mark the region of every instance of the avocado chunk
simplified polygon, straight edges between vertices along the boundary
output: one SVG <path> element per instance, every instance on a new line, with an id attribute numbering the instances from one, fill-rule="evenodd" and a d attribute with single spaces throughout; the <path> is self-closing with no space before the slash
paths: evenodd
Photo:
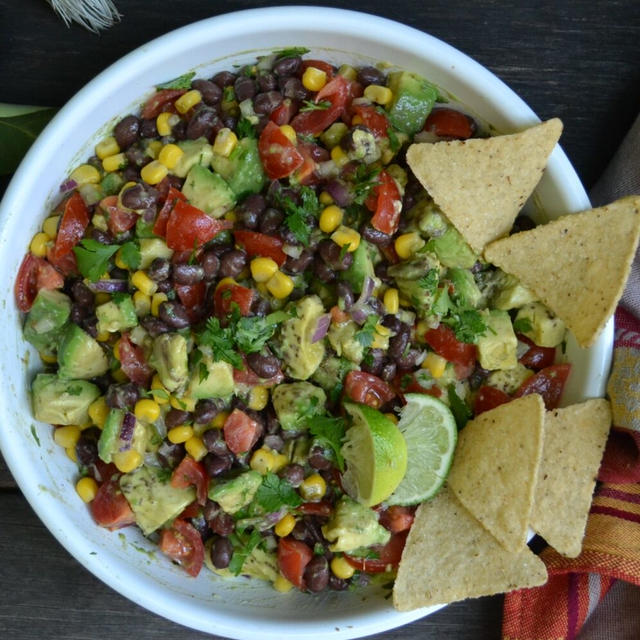
<path id="1" fill-rule="evenodd" d="M 214 153 L 211 162 L 212 169 L 223 177 L 237 198 L 241 199 L 251 194 L 259 193 L 265 185 L 266 179 L 258 149 L 258 143 L 256 139 L 246 137 L 241 139 L 228 157 Z"/>
<path id="2" fill-rule="evenodd" d="M 125 330 L 137 326 L 138 320 L 131 295 L 121 294 L 120 295 L 96 307 L 97 329 L 99 333 L 107 332 L 112 333 Z"/>
<path id="3" fill-rule="evenodd" d="M 120 479 L 120 489 L 134 512 L 137 523 L 144 535 L 148 535 L 176 517 L 190 504 L 196 499 L 195 487 L 189 487 L 182 489 L 174 488 L 168 479 L 163 475 L 162 470 L 147 466 L 142 466 L 132 472 L 122 475 Z"/>
<path id="4" fill-rule="evenodd" d="M 453 296 L 458 305 L 469 308 L 476 308 L 482 296 L 481 292 L 476 283 L 472 273 L 468 269 L 452 268 L 448 270 L 447 276 L 454 288 Z"/>
<path id="5" fill-rule="evenodd" d="M 491 301 L 491 306 L 498 309 L 507 310 L 519 308 L 529 303 L 536 301 L 537 298 L 533 292 L 521 284 L 517 277 L 501 272 L 502 276 L 498 290 L 495 292 Z"/>
<path id="6" fill-rule="evenodd" d="M 141 238 L 139 241 L 141 261 L 140 262 L 140 269 L 147 269 L 156 258 L 170 259 L 173 254 L 173 250 L 169 248 L 164 240 L 160 238 Z"/>
<path id="7" fill-rule="evenodd" d="M 53 374 L 39 373 L 35 378 L 32 384 L 32 399 L 35 418 L 42 422 L 58 425 L 81 425 L 89 422 L 88 409 L 92 402 L 101 395 L 97 386 L 84 380 L 63 380 Z"/>
<path id="8" fill-rule="evenodd" d="M 361 162 L 368 165 L 373 163 L 379 160 L 381 156 L 381 149 L 376 140 L 375 136 L 371 131 L 361 128 L 354 128 L 351 132 L 350 148 L 347 155 L 349 160 Z"/>
<path id="9" fill-rule="evenodd" d="M 262 549 L 257 545 L 245 559 L 241 569 L 241 574 L 273 583 L 280 573 L 276 554 Z M 210 548 L 215 539 L 211 538 L 205 545 L 205 556 L 204 560 L 206 567 L 221 577 L 230 578 L 235 576 L 228 568 L 218 568 L 213 565 L 210 555 Z"/>
<path id="10" fill-rule="evenodd" d="M 184 152 L 171 172 L 180 178 L 185 178 L 194 165 L 198 165 L 209 166 L 213 155 L 213 151 L 212 147 L 204 137 L 193 140 L 184 140 L 177 143 L 181 150 Z"/>
<path id="11" fill-rule="evenodd" d="M 191 204 L 214 218 L 218 218 L 235 206 L 236 199 L 234 193 L 221 176 L 210 171 L 202 165 L 196 164 L 190 170 L 186 177 L 182 191 Z"/>
<path id="12" fill-rule="evenodd" d="M 189 378 L 187 344 L 185 337 L 177 333 L 164 333 L 154 339 L 150 363 L 157 371 L 159 379 L 167 390 L 172 393 L 184 388 Z"/>
<path id="13" fill-rule="evenodd" d="M 518 312 L 516 316 L 515 322 L 519 328 L 524 327 L 519 331 L 530 339 L 537 345 L 543 347 L 555 347 L 560 344 L 565 338 L 566 329 L 562 320 L 553 315 L 547 307 L 538 302 L 533 302 L 522 307 Z"/>
<path id="14" fill-rule="evenodd" d="M 434 253 L 442 264 L 447 267 L 457 267 L 465 269 L 471 269 L 479 258 L 465 241 L 461 234 L 454 227 L 450 227 L 440 236 L 431 238 L 426 245 L 426 249 Z"/>
<path id="15" fill-rule="evenodd" d="M 510 369 L 517 366 L 517 341 L 509 315 L 506 311 L 496 310 L 482 312 L 487 325 L 487 329 L 484 334 L 477 339 L 478 359 L 481 366 L 486 370 Z"/>
<path id="16" fill-rule="evenodd" d="M 386 544 L 390 538 L 390 532 L 379 524 L 377 512 L 353 500 L 347 496 L 343 496 L 338 503 L 334 512 L 330 519 L 322 528 L 322 533 L 327 540 L 334 543 L 328 548 L 333 552 L 347 552 L 379 544 Z"/>
<path id="17" fill-rule="evenodd" d="M 209 494 L 210 499 L 217 502 L 224 511 L 232 515 L 250 503 L 262 483 L 262 476 L 257 471 L 251 470 L 239 475 L 233 479 L 210 487 Z"/>
<path id="18" fill-rule="evenodd" d="M 374 271 L 373 252 L 377 250 L 366 241 L 361 239 L 357 249 L 353 253 L 353 260 L 351 264 L 342 274 L 342 279 L 351 286 L 354 293 L 358 294 L 362 291 L 364 283 L 366 279 L 375 277 Z"/>
<path id="19" fill-rule="evenodd" d="M 90 379 L 104 374 L 109 368 L 108 358 L 98 342 L 76 324 L 70 323 L 65 330 L 58 347 L 58 355 L 59 369 L 58 374 L 61 378 L 74 379 Z"/>
<path id="20" fill-rule="evenodd" d="M 322 389 L 306 381 L 298 382 L 281 384 L 275 387 L 272 392 L 272 403 L 279 421 L 284 430 L 306 430 L 308 418 L 325 413 L 326 395 Z"/>
<path id="21" fill-rule="evenodd" d="M 439 208 L 429 196 L 423 191 L 418 198 L 417 202 L 407 213 L 407 219 L 410 229 L 418 230 L 420 233 L 430 237 L 437 237 L 443 235 L 450 226 Z"/>
<path id="22" fill-rule="evenodd" d="M 143 455 L 146 449 L 150 436 L 150 432 L 146 426 L 135 419 L 132 413 L 127 414 L 123 409 L 111 409 L 104 424 L 98 443 L 98 452 L 99 456 L 104 462 L 108 463 L 112 461 L 113 454 L 120 450 L 124 450 L 129 447 Z M 129 423 L 133 422 L 133 430 L 130 442 L 125 442 L 122 437 L 123 426 L 126 417 Z"/>
<path id="23" fill-rule="evenodd" d="M 388 268 L 388 274 L 393 277 L 400 293 L 409 300 L 420 317 L 424 318 L 431 314 L 439 281 L 444 272 L 442 265 L 433 253 L 421 251 L 412 256 L 409 260 L 403 261 Z"/>
<path id="24" fill-rule="evenodd" d="M 519 362 L 516 367 L 508 369 L 494 371 L 486 378 L 486 384 L 497 388 L 510 395 L 516 391 L 526 379 L 527 379 L 534 373 Z"/>
<path id="25" fill-rule="evenodd" d="M 284 362 L 285 373 L 292 378 L 302 380 L 308 379 L 317 369 L 325 355 L 325 348 L 323 339 L 312 343 L 312 339 L 319 318 L 325 312 L 319 296 L 312 295 L 300 299 L 295 305 L 297 316 L 286 320 L 280 325 L 279 340 L 279 346 L 280 354 Z"/>
<path id="26" fill-rule="evenodd" d="M 358 325 L 350 319 L 348 322 L 338 324 L 332 323 L 327 334 L 328 341 L 338 356 L 345 357 L 356 365 L 360 363 L 364 356 L 364 345 L 356 339 L 356 334 L 359 329 Z"/>
<path id="27" fill-rule="evenodd" d="M 213 398 L 224 398 L 232 394 L 234 389 L 233 367 L 228 363 L 224 361 L 213 361 L 209 354 L 204 354 L 191 374 L 186 394 L 188 397 L 196 399 Z"/>
<path id="28" fill-rule="evenodd" d="M 388 85 L 393 94 L 393 98 L 388 108 L 388 114 L 390 122 L 395 128 L 404 133 L 411 135 L 415 134 L 423 128 L 427 118 L 438 96 L 438 91 L 436 87 L 417 74 L 405 71 L 390 73 Z"/>
<path id="29" fill-rule="evenodd" d="M 342 387 L 344 378 L 349 371 L 357 368 L 356 364 L 345 358 L 331 356 L 324 359 L 320 366 L 312 376 L 312 380 L 327 392 L 331 394 L 336 388 L 340 389 Z"/>
<path id="30" fill-rule="evenodd" d="M 40 289 L 26 318 L 24 328 L 24 337 L 29 342 L 41 353 L 51 355 L 56 352 L 57 344 L 70 315 L 71 303 L 69 297 L 60 291 Z"/>

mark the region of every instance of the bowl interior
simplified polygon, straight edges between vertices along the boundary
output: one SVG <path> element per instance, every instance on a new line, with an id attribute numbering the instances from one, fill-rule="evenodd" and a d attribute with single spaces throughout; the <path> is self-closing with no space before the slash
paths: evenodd
<path id="1" fill-rule="evenodd" d="M 247 580 L 225 581 L 204 570 L 198 579 L 190 579 L 132 528 L 114 534 L 97 527 L 71 487 L 76 467 L 52 441 L 51 428 L 31 418 L 28 384 L 39 367 L 39 356 L 21 338 L 20 317 L 13 300 L 13 284 L 20 261 L 34 233 L 59 195 L 59 188 L 70 168 L 92 153 L 93 146 L 118 117 L 134 110 L 155 85 L 194 69 L 201 77 L 254 60 L 256 56 L 297 44 L 310 48 L 310 55 L 336 62 L 364 63 L 382 61 L 416 72 L 441 86 L 479 117 L 499 130 L 511 131 L 537 122 L 536 116 L 513 92 L 484 68 L 439 40 L 394 22 L 359 13 L 308 7 L 285 7 L 228 14 L 182 28 L 144 46 L 114 64 L 78 93 L 58 114 L 32 148 L 11 182 L 0 209 L 0 280 L 6 328 L 0 336 L 0 370 L 5 381 L 0 394 L 0 406 L 4 418 L 0 439 L 3 454 L 22 490 L 42 520 L 65 547 L 93 573 L 132 600 L 181 624 L 234 638 L 291 638 L 358 637 L 402 625 L 425 615 L 439 607 L 396 613 L 383 587 L 369 587 L 363 592 L 341 593 L 329 592 L 314 597 L 292 592 L 285 596 L 276 595 L 270 586 Z M 548 218 L 590 207 L 587 196 L 561 148 L 553 151 L 547 171 L 535 193 L 539 208 Z M 570 402 L 603 394 L 612 343 L 612 322 L 592 349 L 580 350 L 573 342 L 568 345 L 568 357 L 575 365 L 565 401 Z"/>

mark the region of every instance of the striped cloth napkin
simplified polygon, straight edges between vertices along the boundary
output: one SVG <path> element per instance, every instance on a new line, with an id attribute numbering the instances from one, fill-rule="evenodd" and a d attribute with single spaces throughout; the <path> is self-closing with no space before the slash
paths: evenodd
<path id="1" fill-rule="evenodd" d="M 640 633 L 640 254 L 639 250 L 621 303 L 616 312 L 613 364 L 607 390 L 611 402 L 614 426 L 610 435 L 598 478 L 599 482 L 591 508 L 581 554 L 573 559 L 563 557 L 549 547 L 540 554 L 549 572 L 548 583 L 540 587 L 512 592 L 505 597 L 502 634 L 505 640 L 639 640 Z M 639 116 L 607 170 L 591 193 L 592 206 L 600 206 L 625 195 L 640 194 L 640 118 Z"/>

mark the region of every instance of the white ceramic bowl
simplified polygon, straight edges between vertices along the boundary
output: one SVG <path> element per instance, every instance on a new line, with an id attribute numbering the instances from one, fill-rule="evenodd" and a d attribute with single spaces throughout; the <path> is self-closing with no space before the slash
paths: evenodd
<path id="1" fill-rule="evenodd" d="M 235 12 L 196 23 L 168 34 L 132 52 L 91 81 L 56 116 L 30 150 L 8 188 L 0 210 L 0 282 L 4 311 L 4 329 L 0 335 L 0 414 L 3 418 L 0 442 L 4 457 L 28 501 L 48 528 L 75 558 L 104 582 L 142 606 L 184 625 L 231 638 L 285 639 L 360 637 L 402 625 L 434 611 L 437 607 L 398 614 L 375 588 L 361 593 L 328 592 L 314 597 L 294 592 L 281 596 L 262 583 L 220 580 L 206 570 L 195 580 L 165 559 L 132 528 L 114 534 L 96 526 L 73 490 L 74 465 L 53 442 L 50 426 L 38 423 L 31 416 L 28 387 L 40 360 L 21 337 L 21 321 L 13 299 L 13 283 L 22 257 L 50 206 L 59 196 L 58 188 L 70 168 L 89 155 L 95 143 L 118 116 L 130 112 L 155 85 L 193 69 L 208 78 L 215 71 L 253 60 L 257 54 L 299 44 L 311 48 L 311 55 L 335 61 L 385 61 L 420 74 L 446 89 L 479 116 L 503 132 L 528 126 L 539 120 L 526 104 L 485 68 L 443 42 L 406 26 L 366 14 L 325 8 L 287 7 Z M 578 177 L 561 149 L 556 147 L 536 194 L 540 205 L 549 217 L 590 207 Z M 585 352 L 569 344 L 569 359 L 575 364 L 566 398 L 567 402 L 603 394 L 612 343 L 611 321 L 594 347 Z"/>

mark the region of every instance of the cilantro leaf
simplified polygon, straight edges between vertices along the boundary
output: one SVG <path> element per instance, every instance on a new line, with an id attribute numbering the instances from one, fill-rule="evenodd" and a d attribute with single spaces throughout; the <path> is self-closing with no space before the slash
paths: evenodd
<path id="1" fill-rule="evenodd" d="M 287 506 L 295 508 L 302 504 L 302 499 L 289 482 L 270 472 L 266 474 L 256 493 L 255 498 L 256 502 L 269 513 L 277 512 L 283 507 Z"/>
<path id="2" fill-rule="evenodd" d="M 437 269 L 432 268 L 427 271 L 423 277 L 418 280 L 418 286 L 422 289 L 433 295 L 435 293 L 439 283 L 439 274 Z"/>
<path id="3" fill-rule="evenodd" d="M 122 261 L 129 269 L 134 271 L 138 269 L 141 263 L 141 253 L 138 244 L 134 241 L 130 241 L 121 246 L 120 253 L 120 258 Z"/>
<path id="4" fill-rule="evenodd" d="M 378 178 L 381 168 L 360 164 L 356 169 L 354 176 L 354 181 L 352 187 L 354 197 L 353 202 L 359 205 L 363 204 L 370 194 L 373 188 L 379 184 Z"/>
<path id="5" fill-rule="evenodd" d="M 285 213 L 285 224 L 293 234 L 298 241 L 305 246 L 309 245 L 310 227 L 307 221 L 307 217 L 312 216 L 317 216 L 320 208 L 320 204 L 317 195 L 313 189 L 304 185 L 299 192 L 301 204 L 298 205 L 293 199 L 288 196 L 282 194 L 282 192 L 277 192 L 275 197 L 276 203 Z"/>
<path id="6" fill-rule="evenodd" d="M 197 73 L 193 72 L 189 72 L 171 80 L 155 86 L 158 89 L 189 89 L 191 86 L 191 82 Z"/>
<path id="7" fill-rule="evenodd" d="M 73 250 L 76 256 L 79 271 L 84 277 L 93 282 L 97 281 L 108 268 L 110 258 L 114 255 L 119 248 L 119 245 L 105 245 L 100 243 L 93 239 L 89 238 L 81 241 Z"/>
<path id="8" fill-rule="evenodd" d="M 331 102 L 327 100 L 323 100 L 319 102 L 315 102 L 311 100 L 304 100 L 303 103 L 304 106 L 300 107 L 298 111 L 302 112 L 320 110 L 326 110 L 332 106 Z"/>
<path id="9" fill-rule="evenodd" d="M 307 422 L 310 434 L 322 444 L 327 445 L 334 453 L 337 465 L 340 471 L 344 471 L 344 460 L 341 453 L 342 440 L 344 436 L 346 428 L 346 423 L 344 419 L 339 417 L 319 416 L 314 416 L 309 418 Z"/>
<path id="10" fill-rule="evenodd" d="M 524 334 L 528 333 L 533 331 L 533 326 L 530 318 L 526 317 L 522 317 L 517 319 L 513 322 L 513 326 L 514 332 Z"/>
<path id="11" fill-rule="evenodd" d="M 390 150 L 394 153 L 398 151 L 401 147 L 400 141 L 394 129 L 388 126 L 387 131 L 387 135 L 389 139 L 389 146 Z"/>
<path id="12" fill-rule="evenodd" d="M 233 575 L 239 575 L 246 560 L 249 556 L 262 540 L 260 532 L 254 529 L 250 535 L 235 533 L 231 534 L 229 538 L 234 548 L 233 554 L 230 562 L 228 568 Z"/>
<path id="13" fill-rule="evenodd" d="M 307 53 L 309 53 L 309 49 L 305 47 L 291 47 L 279 50 L 275 50 L 273 53 L 280 59 L 301 56 Z"/>
<path id="14" fill-rule="evenodd" d="M 248 118 L 241 117 L 237 124 L 236 129 L 239 138 L 243 138 L 245 137 L 252 138 L 256 138 L 257 136 L 255 127 Z"/>
<path id="15" fill-rule="evenodd" d="M 242 317 L 236 322 L 234 339 L 239 349 L 246 354 L 260 352 L 266 343 L 274 334 L 278 324 L 290 316 L 284 311 L 277 311 L 265 317 Z"/>
<path id="16" fill-rule="evenodd" d="M 377 332 L 378 316 L 374 315 L 369 315 L 364 324 L 355 334 L 355 339 L 365 348 L 371 346 L 374 340 L 375 335 Z"/>
<path id="17" fill-rule="evenodd" d="M 472 309 L 458 309 L 452 313 L 452 315 L 442 321 L 453 329 L 458 340 L 467 343 L 474 343 L 478 338 L 486 333 L 488 327 L 484 319 L 479 311 Z"/>
<path id="18" fill-rule="evenodd" d="M 466 402 L 460 398 L 456 392 L 454 384 L 449 384 L 447 388 L 448 399 L 450 407 L 455 419 L 458 429 L 462 429 L 472 416 L 472 412 Z"/>
<path id="19" fill-rule="evenodd" d="M 223 360 L 229 363 L 236 369 L 242 369 L 243 365 L 242 357 L 234 350 L 233 330 L 232 326 L 222 327 L 220 321 L 217 317 L 212 317 L 207 320 L 204 331 L 197 336 L 197 341 L 199 345 L 207 346 L 211 348 L 214 360 Z"/>

